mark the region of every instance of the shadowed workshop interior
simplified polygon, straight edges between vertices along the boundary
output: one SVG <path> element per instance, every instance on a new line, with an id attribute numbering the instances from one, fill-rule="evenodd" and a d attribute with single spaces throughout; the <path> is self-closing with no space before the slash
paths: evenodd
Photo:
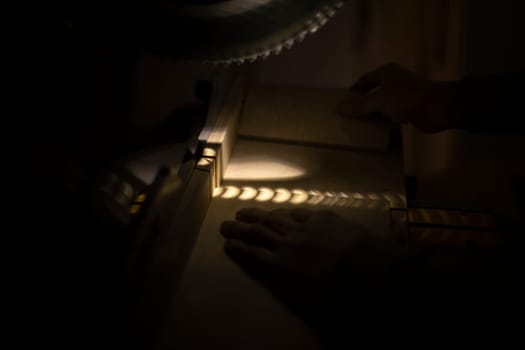
<path id="1" fill-rule="evenodd" d="M 320 318 L 304 315 L 284 300 L 223 251 L 226 240 L 219 232 L 224 221 L 233 220 L 242 208 L 330 211 L 362 228 L 375 240 L 392 239 L 404 246 L 420 245 L 461 249 L 476 247 L 493 252 L 510 230 L 521 243 L 525 187 L 523 127 L 514 126 L 503 132 L 456 130 L 423 131 L 411 120 L 392 120 L 376 113 L 368 118 L 344 118 L 339 108 L 350 88 L 366 74 L 392 61 L 429 81 L 461 81 L 466 77 L 523 76 L 525 57 L 524 5 L 522 1 L 424 0 L 206 0 L 107 2 L 71 0 L 30 5 L 22 35 L 30 60 L 24 70 L 20 133 L 7 146 L 20 153 L 10 206 L 15 211 L 2 235 L 2 261 L 8 277 L 6 314 L 17 345 L 50 344 L 59 348 L 220 349 L 326 349 L 352 346 L 354 334 L 371 332 L 376 337 L 413 317 L 403 311 L 406 300 L 400 298 L 380 322 L 372 316 L 364 323 L 335 321 L 344 311 L 319 326 Z M 524 322 L 509 322 L 522 311 L 515 282 L 524 264 L 523 247 L 516 243 L 506 256 L 512 257 L 512 270 L 484 264 L 482 272 L 500 277 L 483 281 L 491 289 L 495 280 L 503 286 L 497 301 L 480 296 L 468 314 L 495 333 L 492 315 L 503 318 L 506 332 Z M 427 339 L 447 339 L 458 327 L 454 304 L 434 318 L 440 327 L 421 331 Z M 511 78 L 499 86 L 500 94 L 522 99 L 523 87 Z M 482 98 L 472 97 L 482 112 L 487 89 L 479 88 Z M 438 278 L 454 275 L 461 268 L 447 262 L 448 270 Z M 344 291 L 335 293 L 344 300 L 359 297 Z M 510 107 L 502 106 L 500 119 L 502 124 Z M 441 298 L 436 288 L 424 298 Z M 419 317 L 434 317 L 421 306 Z M 512 117 L 519 120 L 524 110 L 516 110 Z M 366 297 L 382 293 L 365 289 Z M 356 307 L 355 315 L 368 312 Z M 409 338 L 417 338 L 419 328 Z"/>

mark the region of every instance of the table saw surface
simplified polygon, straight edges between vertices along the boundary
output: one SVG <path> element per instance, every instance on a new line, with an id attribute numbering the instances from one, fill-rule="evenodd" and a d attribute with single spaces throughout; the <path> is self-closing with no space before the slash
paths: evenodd
<path id="1" fill-rule="evenodd" d="M 203 349 L 208 348 L 231 349 L 322 349 L 321 344 L 303 321 L 295 317 L 262 286 L 250 278 L 223 253 L 224 238 L 219 234 L 219 226 L 224 220 L 233 219 L 239 209 L 247 207 L 259 207 L 265 209 L 300 206 L 312 209 L 330 209 L 349 219 L 365 224 L 374 234 L 390 234 L 390 207 L 404 207 L 403 175 L 401 158 L 396 153 L 371 153 L 329 148 L 295 145 L 283 143 L 238 139 L 236 143 L 220 189 L 216 190 L 210 205 L 179 287 L 174 293 L 159 345 L 160 349 Z M 299 197 L 306 192 L 307 197 Z"/>

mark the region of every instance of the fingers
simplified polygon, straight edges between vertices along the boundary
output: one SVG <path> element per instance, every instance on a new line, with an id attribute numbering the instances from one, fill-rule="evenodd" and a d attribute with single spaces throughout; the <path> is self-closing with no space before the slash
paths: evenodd
<path id="1" fill-rule="evenodd" d="M 272 212 L 256 208 L 249 208 L 240 210 L 237 214 L 235 218 L 239 221 L 247 223 L 259 223 L 280 234 L 281 235 L 285 235 L 293 229 L 294 222 L 290 216 L 288 210 L 284 209 L 278 209 L 271 211 Z"/>
<path id="2" fill-rule="evenodd" d="M 224 221 L 220 227 L 220 231 L 223 236 L 228 239 L 234 239 L 248 244 L 270 249 L 274 249 L 278 243 L 280 236 L 276 233 L 262 225 L 257 223 L 246 223 L 235 221 Z"/>
<path id="3" fill-rule="evenodd" d="M 339 113 L 343 116 L 354 118 L 365 118 L 370 119 L 371 116 L 379 120 L 384 119 L 383 115 L 385 114 L 386 96 L 387 92 L 383 91 L 378 91 L 377 93 L 366 95 L 361 95 L 353 93 L 350 93 L 344 101 L 339 105 Z"/>
<path id="4" fill-rule="evenodd" d="M 262 222 L 263 222 L 266 217 L 269 213 L 269 211 L 264 210 L 257 208 L 246 208 L 239 210 L 236 214 L 236 220 L 249 223 Z"/>
<path id="5" fill-rule="evenodd" d="M 228 239 L 225 244 L 225 251 L 231 256 L 240 259 L 264 264 L 268 264 L 272 262 L 273 258 L 273 254 L 269 251 L 263 248 L 245 243 L 239 240 L 233 239 Z"/>
<path id="6" fill-rule="evenodd" d="M 308 221 L 310 219 L 314 212 L 308 209 L 304 208 L 295 208 L 290 210 L 290 215 L 293 220 L 300 223 Z"/>
<path id="7" fill-rule="evenodd" d="M 236 220 L 240 221 L 240 222 L 252 224 L 259 223 L 281 235 L 285 235 L 294 229 L 296 223 L 303 223 L 311 219 L 313 216 L 328 217 L 338 216 L 335 212 L 326 210 L 324 211 L 314 211 L 304 208 L 282 209 L 277 209 L 272 211 L 268 211 L 256 208 L 247 208 L 239 211 L 236 216 Z"/>
<path id="8" fill-rule="evenodd" d="M 268 215 L 264 221 L 264 225 L 270 228 L 276 232 L 282 235 L 286 235 L 291 232 L 294 228 L 294 223 L 290 216 L 288 211 L 284 209 L 278 209 L 273 211 Z"/>
<path id="9" fill-rule="evenodd" d="M 400 65 L 392 63 L 381 66 L 377 69 L 366 74 L 362 77 L 350 88 L 350 92 L 353 93 L 363 95 L 371 94 L 379 88 L 395 74 L 403 69 Z"/>
<path id="10" fill-rule="evenodd" d="M 365 75 L 358 80 L 350 89 L 350 93 L 353 93 L 363 95 L 369 94 L 380 87 L 382 83 L 382 75 L 380 71 L 374 71 Z"/>
<path id="11" fill-rule="evenodd" d="M 385 116 L 389 117 L 386 108 L 386 103 L 390 98 L 393 84 L 402 77 L 407 77 L 408 71 L 396 64 L 387 64 L 365 75 L 356 82 L 350 89 L 347 98 L 343 101 L 339 107 L 339 111 L 341 115 L 356 118 L 365 118 L 369 119 L 372 116 L 379 121 L 383 121 Z"/>
<path id="12" fill-rule="evenodd" d="M 224 249 L 227 255 L 231 257 L 235 261 L 244 269 L 251 274 L 259 278 L 263 277 L 265 272 L 269 271 L 274 265 L 274 255 L 268 250 L 258 246 L 248 244 L 242 241 L 234 239 L 228 239 L 225 244 Z"/>
<path id="13" fill-rule="evenodd" d="M 222 223 L 220 230 L 221 233 L 226 239 L 224 248 L 227 255 L 231 258 L 244 270 L 253 277 L 257 279 L 264 279 L 272 269 L 274 265 L 275 258 L 271 250 L 275 248 L 281 236 L 256 221 L 264 217 L 267 212 L 259 209 L 255 210 L 242 210 L 236 215 L 246 221 L 226 221 Z"/>

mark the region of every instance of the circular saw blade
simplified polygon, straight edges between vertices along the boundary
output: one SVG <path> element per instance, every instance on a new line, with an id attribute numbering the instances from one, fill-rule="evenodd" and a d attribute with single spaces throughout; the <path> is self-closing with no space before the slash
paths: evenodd
<path id="1" fill-rule="evenodd" d="M 344 3 L 340 0 L 188 0 L 184 1 L 168 0 L 160 0 L 144 9 L 147 20 L 144 26 L 145 32 L 145 46 L 148 51 L 163 55 L 179 58 L 217 63 L 241 63 L 267 57 L 273 54 L 277 54 L 301 41 L 308 35 L 314 33 L 328 21 Z"/>

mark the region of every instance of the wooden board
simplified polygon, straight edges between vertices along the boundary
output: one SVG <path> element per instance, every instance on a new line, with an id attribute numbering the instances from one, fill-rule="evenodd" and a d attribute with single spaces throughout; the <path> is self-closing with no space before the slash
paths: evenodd
<path id="1" fill-rule="evenodd" d="M 374 122 L 344 118 L 340 116 L 337 110 L 339 103 L 345 98 L 346 90 L 272 86 L 257 86 L 250 88 L 247 96 L 238 131 L 240 136 L 318 145 L 324 145 L 358 149 L 362 150 L 387 151 L 390 139 L 389 126 Z"/>

